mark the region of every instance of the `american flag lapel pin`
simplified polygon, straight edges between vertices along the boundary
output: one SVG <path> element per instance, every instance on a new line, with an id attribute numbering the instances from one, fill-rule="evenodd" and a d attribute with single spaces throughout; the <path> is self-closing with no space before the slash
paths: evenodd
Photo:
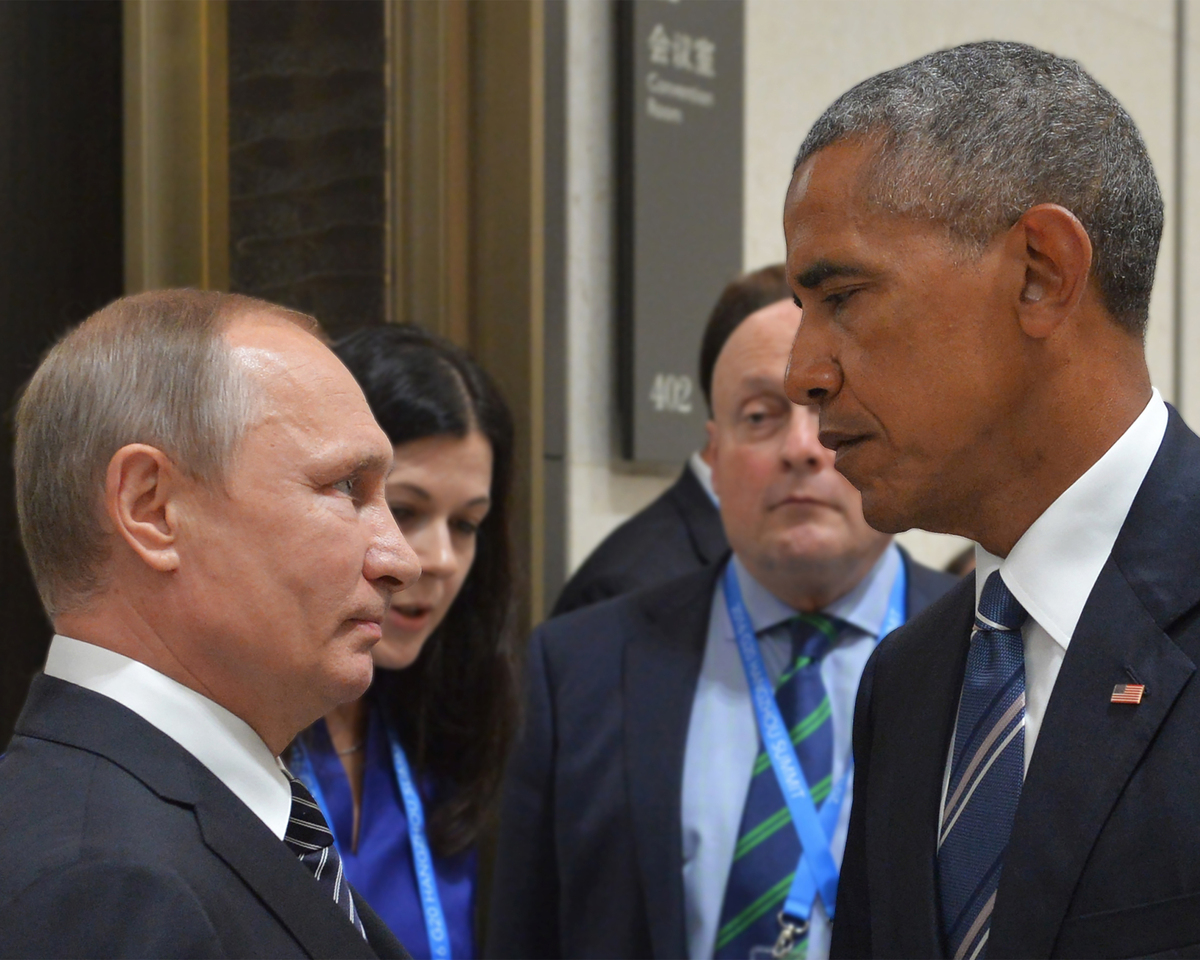
<path id="1" fill-rule="evenodd" d="M 1114 686 L 1110 700 L 1111 703 L 1119 703 L 1136 705 L 1140 703 L 1145 692 L 1145 684 L 1118 684 Z"/>

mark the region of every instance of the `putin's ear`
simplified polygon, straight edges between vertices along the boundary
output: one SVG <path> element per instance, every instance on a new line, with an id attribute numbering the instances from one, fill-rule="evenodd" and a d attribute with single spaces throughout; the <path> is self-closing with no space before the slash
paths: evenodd
<path id="1" fill-rule="evenodd" d="M 1038 339 L 1047 337 L 1076 310 L 1087 289 L 1092 259 L 1092 244 L 1085 228 L 1075 215 L 1058 204 L 1038 204 L 1024 213 L 1010 231 L 1010 240 L 1014 247 L 1014 254 L 1023 260 L 1024 273 L 1017 303 L 1018 319 L 1025 335 Z"/>
<path id="2" fill-rule="evenodd" d="M 105 485 L 105 504 L 107 521 L 129 546 L 149 567 L 159 572 L 171 572 L 179 567 L 179 558 L 176 546 L 176 498 L 180 489 L 181 474 L 167 455 L 157 448 L 143 444 L 131 444 L 118 449 L 109 462 Z"/>

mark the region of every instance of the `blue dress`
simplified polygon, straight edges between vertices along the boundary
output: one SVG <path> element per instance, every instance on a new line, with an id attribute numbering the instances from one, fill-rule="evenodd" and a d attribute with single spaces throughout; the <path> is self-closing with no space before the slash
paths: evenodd
<path id="1" fill-rule="evenodd" d="M 313 726 L 305 740 L 314 773 L 324 795 L 346 876 L 416 960 L 432 957 L 420 901 L 406 814 L 392 764 L 384 721 L 378 705 L 370 705 L 357 851 L 351 849 L 353 809 L 349 782 L 341 762 L 335 752 L 323 719 Z M 454 960 L 474 959 L 474 912 L 478 865 L 477 850 L 473 847 L 448 859 L 434 854 L 434 867 Z M 423 798 L 429 795 L 427 782 L 420 785 Z"/>

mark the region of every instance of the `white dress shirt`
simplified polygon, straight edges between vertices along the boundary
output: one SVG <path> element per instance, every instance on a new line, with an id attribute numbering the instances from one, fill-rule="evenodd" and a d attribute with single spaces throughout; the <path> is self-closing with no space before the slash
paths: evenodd
<path id="1" fill-rule="evenodd" d="M 1026 679 L 1026 724 L 1024 738 L 1024 767 L 1028 769 L 1048 702 L 1080 616 L 1164 437 L 1168 419 L 1167 407 L 1156 388 L 1146 408 L 1104 455 L 1052 503 L 1025 532 L 1004 560 L 976 546 L 976 604 L 989 575 L 998 569 L 1006 586 L 1030 615 L 1022 629 Z"/>
<path id="2" fill-rule="evenodd" d="M 277 759 L 250 726 L 222 706 L 137 661 L 107 649 L 57 634 L 52 641 L 44 670 L 45 675 L 70 682 L 118 702 L 171 738 L 203 764 L 282 841 L 291 811 L 291 789 Z"/>
<path id="3" fill-rule="evenodd" d="M 689 725 L 682 788 L 683 873 L 688 954 L 694 960 L 712 957 L 729 872 L 760 741 L 750 693 L 726 606 L 723 585 L 719 580 L 712 601 L 706 646 Z M 891 545 L 858 587 L 822 611 L 849 623 L 822 661 L 821 674 L 830 698 L 834 748 L 832 781 L 837 782 L 849 767 L 854 704 L 860 677 L 885 619 L 892 587 L 903 561 L 896 546 Z M 757 633 L 793 617 L 797 613 L 756 582 L 735 557 L 733 562 L 750 619 Z M 819 897 L 812 914 L 807 957 L 811 960 L 822 960 L 828 955 L 831 927 Z M 790 660 L 790 643 L 785 639 L 762 638 L 760 644 L 768 674 L 774 683 Z M 831 842 L 831 851 L 840 867 L 847 834 L 850 804 L 848 795 Z"/>

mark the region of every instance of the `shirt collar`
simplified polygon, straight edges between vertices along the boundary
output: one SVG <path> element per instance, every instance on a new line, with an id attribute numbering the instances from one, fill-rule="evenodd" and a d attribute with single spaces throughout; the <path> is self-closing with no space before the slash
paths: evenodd
<path id="1" fill-rule="evenodd" d="M 1004 560 L 976 546 L 976 605 L 988 576 L 997 569 L 1013 596 L 1065 651 L 1087 601 L 1163 439 L 1168 421 L 1167 408 L 1158 390 L 1154 389 L 1148 405 L 1110 449 L 1044 511 L 1022 536 Z"/>
<path id="2" fill-rule="evenodd" d="M 878 636 L 885 620 L 892 587 L 903 561 L 896 545 L 892 543 L 888 546 L 867 575 L 848 593 L 823 609 L 823 613 L 848 623 L 867 635 Z M 751 622 L 757 634 L 797 615 L 797 611 L 780 600 L 750 574 L 735 554 L 732 561 Z"/>
<path id="3" fill-rule="evenodd" d="M 222 706 L 144 664 L 108 649 L 58 634 L 52 641 L 44 670 L 45 674 L 80 686 L 119 702 L 178 743 L 216 776 L 281 840 L 285 834 L 291 808 L 291 788 L 275 756 L 249 725 Z"/>

